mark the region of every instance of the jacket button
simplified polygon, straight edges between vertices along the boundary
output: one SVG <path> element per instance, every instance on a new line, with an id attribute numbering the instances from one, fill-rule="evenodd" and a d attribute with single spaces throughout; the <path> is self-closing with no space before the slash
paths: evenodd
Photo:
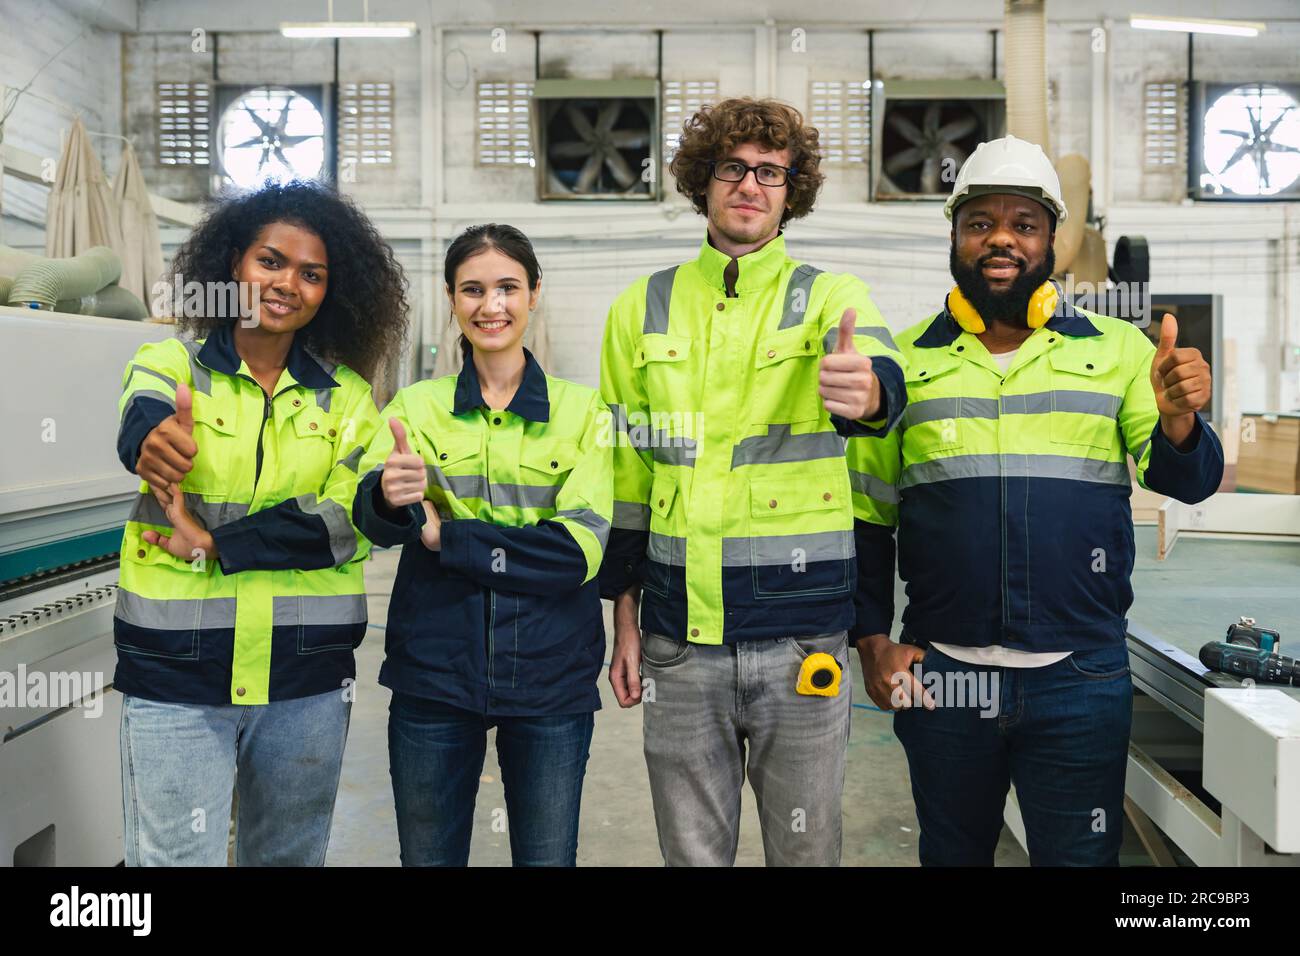
<path id="1" fill-rule="evenodd" d="M 719 301 L 716 305 L 716 310 L 721 311 L 725 310 L 725 303 Z"/>
<path id="2" fill-rule="evenodd" d="M 146 553 L 145 549 L 139 549 L 137 552 L 137 557 L 142 559 L 146 557 Z"/>
<path id="3" fill-rule="evenodd" d="M 493 419 L 493 423 L 497 425 L 501 424 L 501 419 L 500 417 L 496 417 Z"/>
<path id="4" fill-rule="evenodd" d="M 439 456 L 440 460 L 446 461 L 447 457 L 448 457 L 447 453 L 441 453 Z"/>
<path id="5" fill-rule="evenodd" d="M 769 502 L 769 508 L 777 508 L 777 500 L 772 498 Z"/>
<path id="6" fill-rule="evenodd" d="M 810 342 L 806 340 L 803 344 L 803 348 L 806 350 L 810 349 Z"/>
<path id="7" fill-rule="evenodd" d="M 962 352 L 964 351 L 964 347 L 963 345 L 959 345 L 956 349 L 957 352 Z"/>
<path id="8" fill-rule="evenodd" d="M 225 425 L 224 424 L 223 420 L 220 418 L 216 418 L 215 421 L 216 425 L 221 426 Z"/>
<path id="9" fill-rule="evenodd" d="M 677 355 L 677 351 L 675 349 L 671 349 L 666 353 L 670 357 L 674 357 Z"/>
<path id="10" fill-rule="evenodd" d="M 294 407 L 299 407 L 302 403 L 300 399 L 295 398 L 292 403 Z"/>
<path id="11" fill-rule="evenodd" d="M 662 508 L 665 504 L 665 500 L 661 498 L 658 502 L 658 506 Z"/>
<path id="12" fill-rule="evenodd" d="M 1048 341 L 1049 343 L 1050 344 L 1055 342 L 1056 341 L 1055 337 L 1049 337 Z"/>
<path id="13" fill-rule="evenodd" d="M 236 690 L 236 695 L 240 697 L 245 696 L 247 690 L 243 687 L 238 687 Z"/>
<path id="14" fill-rule="evenodd" d="M 927 373 L 926 371 L 922 371 L 919 373 L 919 377 L 926 377 Z"/>
<path id="15" fill-rule="evenodd" d="M 553 469 L 558 467 L 558 461 L 554 460 L 552 460 L 550 464 L 550 465 Z"/>
<path id="16" fill-rule="evenodd" d="M 318 429 L 318 425 L 315 421 L 309 424 L 309 429 L 314 431 Z"/>
<path id="17" fill-rule="evenodd" d="M 692 628 L 690 632 L 692 637 L 698 637 L 700 632 L 698 628 Z"/>
<path id="18" fill-rule="evenodd" d="M 1086 367 L 1088 370 L 1092 370 L 1094 367 L 1093 363 L 1088 363 L 1087 362 Z"/>
<path id="19" fill-rule="evenodd" d="M 832 500 L 832 495 L 829 491 L 823 494 L 823 500 L 828 501 Z"/>
<path id="20" fill-rule="evenodd" d="M 337 433 L 335 429 L 331 428 L 328 432 L 329 437 L 336 437 Z"/>
<path id="21" fill-rule="evenodd" d="M 768 358 L 773 358 L 777 354 L 775 350 L 768 350 L 767 355 Z"/>

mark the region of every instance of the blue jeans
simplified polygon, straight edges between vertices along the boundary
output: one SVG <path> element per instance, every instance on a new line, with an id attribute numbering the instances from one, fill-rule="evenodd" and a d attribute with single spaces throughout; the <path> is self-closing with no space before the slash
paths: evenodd
<path id="1" fill-rule="evenodd" d="M 490 717 L 395 691 L 390 704 L 389 750 L 402 864 L 406 866 L 464 866 L 468 864 L 475 801 L 485 758 L 488 729 L 497 727 L 496 748 L 502 775 L 512 859 L 514 866 L 575 866 L 581 793 L 594 725 L 594 714 L 517 717 Z"/>
<path id="2" fill-rule="evenodd" d="M 163 702 L 125 695 L 120 728 L 126 862 L 128 866 L 227 866 L 232 793 L 237 784 L 239 797 L 236 825 L 236 864 L 240 866 L 318 866 L 324 864 L 352 706 L 341 689 L 314 696 L 259 705 L 206 705 Z"/>
<path id="3" fill-rule="evenodd" d="M 1132 690 L 1126 645 L 1077 653 L 1049 666 L 1036 668 L 987 667 L 959 662 L 929 647 L 922 666 L 923 684 L 943 679 L 942 687 L 957 687 L 962 675 L 996 688 L 994 715 L 967 701 L 941 701 L 934 711 L 914 708 L 896 713 L 893 729 L 906 750 L 920 829 L 919 852 L 921 865 L 992 865 L 1003 822 L 1003 811 L 1010 784 L 1015 785 L 1032 865 L 1116 866 L 1123 833 L 1123 800 L 1132 707 Z"/>

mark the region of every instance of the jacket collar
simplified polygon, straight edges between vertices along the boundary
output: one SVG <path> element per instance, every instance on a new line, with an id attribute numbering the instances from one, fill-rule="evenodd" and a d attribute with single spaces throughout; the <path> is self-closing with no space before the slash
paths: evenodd
<path id="1" fill-rule="evenodd" d="M 340 384 L 331 376 L 336 365 L 325 362 L 314 355 L 295 336 L 287 357 L 286 368 L 296 382 L 310 389 L 335 388 Z M 223 325 L 208 336 L 197 354 L 198 361 L 207 368 L 233 376 L 239 374 L 242 365 L 242 361 L 234 346 L 232 325 Z"/>
<path id="2" fill-rule="evenodd" d="M 548 422 L 550 407 L 545 373 L 530 351 L 524 348 L 525 366 L 522 382 L 505 410 L 534 422 Z M 486 405 L 472 356 L 467 356 L 457 377 L 452 414 L 461 415 Z"/>
<path id="3" fill-rule="evenodd" d="M 1103 334 L 1086 316 L 1067 301 L 1058 283 L 1054 283 L 1060 294 L 1057 310 L 1043 327 L 1073 337 L 1095 336 Z M 922 335 L 915 340 L 914 345 L 921 348 L 939 348 L 949 346 L 964 331 L 948 311 L 945 298 L 945 307 L 938 313 Z"/>
<path id="4" fill-rule="evenodd" d="M 761 248 L 738 259 L 738 272 L 735 289 L 738 295 L 758 290 L 777 280 L 787 260 L 786 245 L 782 231 Z M 712 288 L 725 293 L 726 287 L 724 272 L 732 258 L 710 244 L 707 231 L 696 262 L 702 276 Z"/>

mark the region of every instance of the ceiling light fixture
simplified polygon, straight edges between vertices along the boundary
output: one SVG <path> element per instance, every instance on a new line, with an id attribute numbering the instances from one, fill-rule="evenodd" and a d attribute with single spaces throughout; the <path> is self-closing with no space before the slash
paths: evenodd
<path id="1" fill-rule="evenodd" d="M 333 0 L 328 0 L 328 20 L 313 22 L 281 22 L 279 31 L 283 36 L 293 38 L 406 38 L 417 34 L 417 24 L 412 21 L 370 21 L 368 14 L 368 0 L 364 0 L 362 21 L 335 21 L 333 17 Z"/>
<path id="2" fill-rule="evenodd" d="M 1130 15 L 1129 23 L 1131 28 L 1140 29 L 1246 37 L 1254 37 L 1266 30 L 1266 23 L 1252 21 L 1170 17 L 1140 14 Z"/>

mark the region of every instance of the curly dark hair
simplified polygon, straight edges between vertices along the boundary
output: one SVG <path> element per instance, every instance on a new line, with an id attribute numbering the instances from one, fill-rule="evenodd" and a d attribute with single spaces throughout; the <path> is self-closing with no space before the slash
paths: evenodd
<path id="1" fill-rule="evenodd" d="M 297 340 L 321 357 L 347 366 L 371 383 L 386 358 L 399 352 L 408 331 L 407 278 L 392 249 L 366 215 L 351 201 L 328 184 L 298 180 L 280 183 L 269 182 L 254 190 L 227 193 L 218 198 L 175 255 L 171 269 L 185 283 L 229 283 L 232 279 L 232 261 L 245 252 L 267 224 L 289 222 L 315 233 L 324 243 L 329 259 L 327 292 L 313 320 L 297 332 Z M 177 318 L 180 329 L 199 338 L 236 321 L 235 314 L 197 315 L 187 313 Z"/>
<path id="2" fill-rule="evenodd" d="M 798 171 L 790 179 L 789 205 L 783 212 L 781 225 L 810 213 L 825 177 L 820 171 L 819 133 L 815 127 L 805 124 L 801 112 L 779 100 L 742 97 L 728 99 L 703 107 L 684 123 L 680 144 L 669 166 L 679 192 L 690 199 L 697 212 L 707 216 L 707 189 L 711 173 L 709 163 L 724 158 L 739 144 L 754 143 L 766 150 L 790 149 L 792 167 Z"/>

